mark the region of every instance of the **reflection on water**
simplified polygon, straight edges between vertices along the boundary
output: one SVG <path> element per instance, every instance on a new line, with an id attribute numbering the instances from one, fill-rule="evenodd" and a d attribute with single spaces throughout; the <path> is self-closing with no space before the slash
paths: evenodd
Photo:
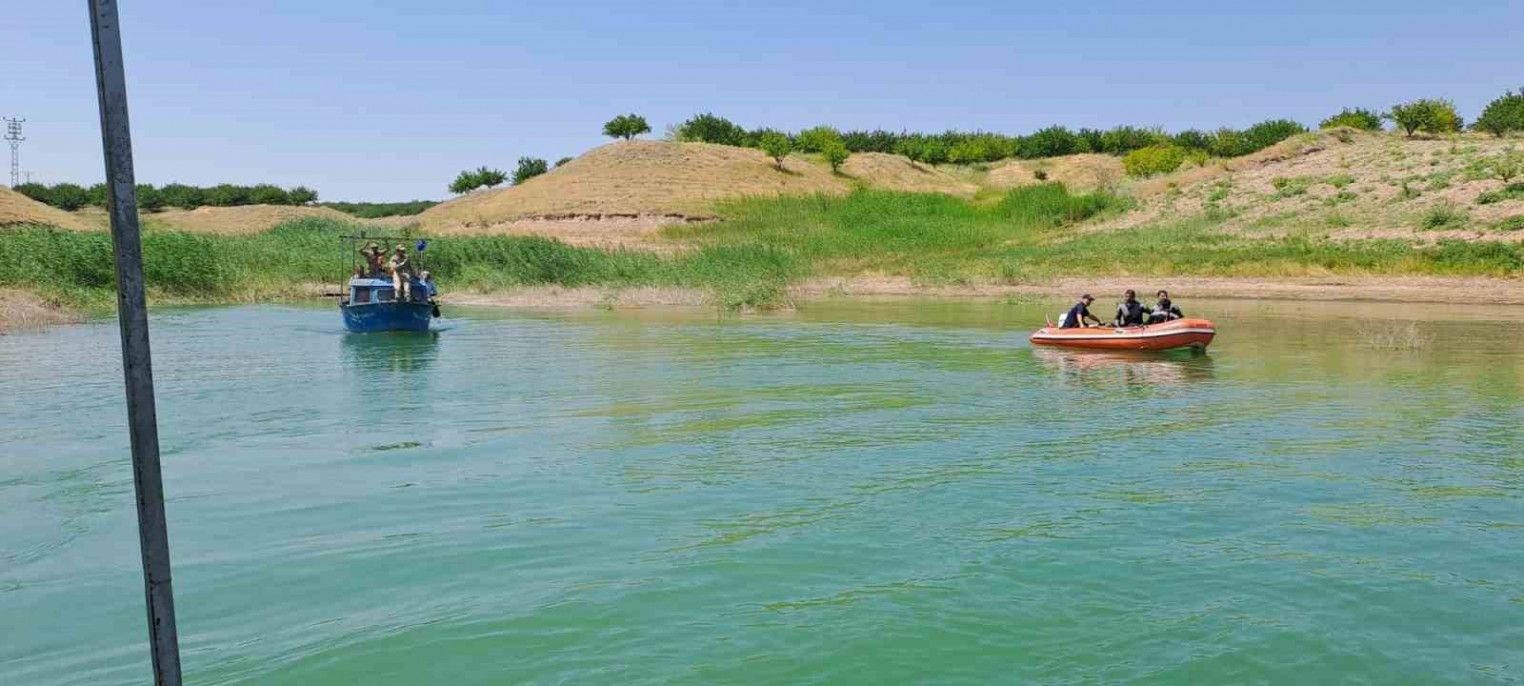
<path id="1" fill-rule="evenodd" d="M 1130 386 L 1165 385 L 1208 381 L 1214 378 L 1214 361 L 1208 352 L 1194 349 L 1167 352 L 1070 350 L 1059 348 L 1033 347 L 1032 355 L 1055 373 L 1055 379 L 1064 382 L 1091 384 L 1119 383 Z"/>
<path id="2" fill-rule="evenodd" d="M 1210 353 L 1115 353 L 1031 348 L 1026 336 L 1063 303 L 888 301 L 810 304 L 797 311 L 719 319 L 706 309 L 533 311 L 449 309 L 459 328 L 428 334 L 346 334 L 331 307 L 178 308 L 154 311 L 155 368 L 186 681 L 222 685 L 577 683 L 1341 683 L 1510 683 L 1524 664 L 1524 315 L 1447 306 L 1422 323 L 1427 349 L 1374 350 L 1351 322 L 1414 313 L 1376 306 L 1189 302 L 1187 310 L 1219 324 Z M 137 684 L 149 673 L 115 326 L 99 324 L 0 338 L 0 378 L 23 390 L 0 397 L 0 619 L 0 662 L 0 684 Z"/>

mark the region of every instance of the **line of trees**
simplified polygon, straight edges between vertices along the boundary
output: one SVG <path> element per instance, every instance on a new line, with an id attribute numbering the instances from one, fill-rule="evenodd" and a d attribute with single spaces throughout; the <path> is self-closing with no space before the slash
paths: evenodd
<path id="1" fill-rule="evenodd" d="M 502 184 L 510 178 L 508 174 L 499 169 L 483 166 L 473 170 L 465 170 L 459 173 L 447 188 L 451 193 L 462 195 L 483 187 L 490 189 Z M 550 165 L 545 159 L 527 156 L 519 158 L 517 166 L 511 176 L 512 184 L 517 185 L 549 171 Z M 563 158 L 555 165 L 559 167 L 572 158 Z"/>
<path id="2" fill-rule="evenodd" d="M 204 206 L 226 207 L 259 204 L 282 205 L 311 205 L 319 201 L 317 191 L 301 186 L 286 189 L 270 184 L 247 186 L 224 184 L 208 187 L 172 183 L 161 187 L 150 184 L 140 184 L 136 187 L 140 211 L 153 212 L 168 208 L 193 209 Z M 87 187 L 65 182 L 52 185 L 29 183 L 18 185 L 13 189 L 32 199 L 63 210 L 74 211 L 88 206 L 106 208 L 109 194 L 106 185 L 102 183 Z"/>

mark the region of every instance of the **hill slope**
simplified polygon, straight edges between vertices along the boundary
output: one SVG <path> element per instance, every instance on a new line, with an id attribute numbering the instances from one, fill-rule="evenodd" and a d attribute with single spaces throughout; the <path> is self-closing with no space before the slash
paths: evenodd
<path id="1" fill-rule="evenodd" d="M 11 225 L 40 225 L 72 230 L 86 230 L 90 227 L 73 215 L 69 213 L 35 201 L 8 188 L 0 187 L 0 227 Z"/>

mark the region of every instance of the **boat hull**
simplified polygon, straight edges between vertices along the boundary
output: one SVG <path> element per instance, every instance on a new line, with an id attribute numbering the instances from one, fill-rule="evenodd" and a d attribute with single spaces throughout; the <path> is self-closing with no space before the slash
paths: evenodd
<path id="1" fill-rule="evenodd" d="M 1132 350 L 1157 351 L 1181 348 L 1206 348 L 1215 337 L 1215 327 L 1211 321 L 1200 319 L 1183 319 L 1146 326 L 1118 328 L 1106 327 L 1084 328 L 1067 328 L 1047 327 L 1039 330 L 1030 337 L 1033 345 L 1045 345 L 1084 349 L 1107 350 Z"/>
<path id="2" fill-rule="evenodd" d="M 428 303 L 408 302 L 404 303 L 388 302 L 379 303 L 349 304 L 340 307 L 346 329 L 351 332 L 362 333 L 393 331 L 427 331 L 430 325 L 432 305 Z"/>

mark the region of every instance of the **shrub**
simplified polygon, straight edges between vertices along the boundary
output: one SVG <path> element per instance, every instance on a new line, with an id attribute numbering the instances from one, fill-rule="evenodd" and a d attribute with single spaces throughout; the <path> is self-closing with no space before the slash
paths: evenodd
<path id="1" fill-rule="evenodd" d="M 1524 172 L 1524 152 L 1509 150 L 1502 154 L 1491 163 L 1491 168 L 1494 175 L 1506 184 Z"/>
<path id="2" fill-rule="evenodd" d="M 1302 125 L 1294 121 L 1283 119 L 1269 120 L 1254 125 L 1245 130 L 1243 134 L 1247 150 L 1243 154 L 1247 154 L 1267 148 L 1292 136 L 1308 130 Z"/>
<path id="3" fill-rule="evenodd" d="M 285 190 L 271 184 L 258 184 L 249 190 L 248 196 L 251 203 L 256 204 L 285 205 L 290 203 L 289 195 Z"/>
<path id="4" fill-rule="evenodd" d="M 1127 175 L 1143 177 L 1172 172 L 1179 168 L 1187 160 L 1188 150 L 1172 144 L 1157 144 L 1127 153 L 1122 160 Z"/>
<path id="5" fill-rule="evenodd" d="M 288 198 L 291 204 L 296 205 L 310 205 L 318 202 L 319 194 L 315 190 L 302 186 L 296 186 L 288 191 Z"/>
<path id="6" fill-rule="evenodd" d="M 87 204 L 93 207 L 103 208 L 107 208 L 109 193 L 106 184 L 102 183 L 98 183 L 93 185 L 87 189 Z"/>
<path id="7" fill-rule="evenodd" d="M 933 138 L 926 140 L 923 155 L 923 160 L 934 167 L 940 164 L 947 163 L 949 159 L 950 152 L 947 145 L 942 140 Z"/>
<path id="8" fill-rule="evenodd" d="M 961 141 L 949 149 L 948 154 L 949 161 L 955 164 L 971 164 L 985 161 L 987 153 L 986 147 L 976 140 L 970 139 Z"/>
<path id="9" fill-rule="evenodd" d="M 742 146 L 746 139 L 746 131 L 727 119 L 708 113 L 704 113 L 695 116 L 678 126 L 675 132 L 677 140 L 691 142 L 702 142 L 727 145 Z"/>
<path id="10" fill-rule="evenodd" d="M 617 116 L 604 124 L 603 131 L 605 136 L 629 140 L 638 135 L 651 132 L 651 128 L 647 122 L 642 116 L 634 114 L 625 114 Z"/>
<path id="11" fill-rule="evenodd" d="M 1338 189 L 1342 189 L 1354 182 L 1354 177 L 1348 174 L 1334 174 L 1325 179 L 1326 183 Z"/>
<path id="12" fill-rule="evenodd" d="M 220 207 L 229 207 L 249 204 L 249 188 L 230 184 L 220 184 L 211 188 L 205 189 L 202 194 L 203 204 Z"/>
<path id="13" fill-rule="evenodd" d="M 1511 200 L 1524 200 L 1524 183 L 1511 183 L 1501 189 L 1485 192 L 1479 195 L 1476 200 L 1476 204 L 1493 204 Z"/>
<path id="14" fill-rule="evenodd" d="M 1319 126 L 1320 130 L 1341 127 L 1347 127 L 1367 131 L 1378 131 L 1382 129 L 1382 116 L 1376 112 L 1360 108 L 1345 108 L 1338 113 L 1322 121 Z"/>
<path id="15" fill-rule="evenodd" d="M 557 160 L 554 165 L 557 169 L 558 168 L 573 160 L 573 157 L 567 156 L 569 157 L 563 157 Z"/>
<path id="16" fill-rule="evenodd" d="M 1420 228 L 1427 230 L 1436 230 L 1460 228 L 1469 222 L 1469 215 L 1462 209 L 1450 203 L 1446 202 L 1432 208 L 1423 214 L 1420 220 Z"/>
<path id="17" fill-rule="evenodd" d="M 778 132 L 767 132 L 760 137 L 759 144 L 764 153 L 774 159 L 776 168 L 780 171 L 784 169 L 783 160 L 788 156 L 792 149 L 792 143 L 788 137 Z"/>
<path id="18" fill-rule="evenodd" d="M 849 158 L 850 153 L 840 140 L 833 139 L 825 142 L 822 152 L 832 169 L 833 173 L 839 173 L 841 165 Z"/>
<path id="19" fill-rule="evenodd" d="M 904 135 L 881 130 L 872 131 L 850 131 L 842 134 L 842 141 L 849 151 L 855 153 L 867 152 L 892 153 L 896 151 L 896 147 Z"/>
<path id="20" fill-rule="evenodd" d="M 804 130 L 796 138 L 796 144 L 799 150 L 806 153 L 822 153 L 831 142 L 841 142 L 840 133 L 833 128 L 823 125 Z"/>
<path id="21" fill-rule="evenodd" d="M 1524 131 L 1524 88 L 1517 94 L 1507 90 L 1504 95 L 1488 104 L 1471 128 L 1489 132 L 1500 137 L 1511 131 Z"/>
<path id="22" fill-rule="evenodd" d="M 1210 149 L 1213 139 L 1210 135 L 1195 129 L 1189 129 L 1180 132 L 1171 137 L 1171 142 L 1176 146 L 1190 150 L 1199 150 L 1206 151 Z"/>
<path id="23" fill-rule="evenodd" d="M 1099 130 L 1087 128 L 1080 128 L 1076 134 L 1077 142 L 1076 152 L 1100 153 L 1104 152 L 1103 143 L 1104 134 Z"/>
<path id="24" fill-rule="evenodd" d="M 1508 232 L 1517 231 L 1524 231 L 1524 215 L 1515 215 L 1500 220 L 1495 226 L 1496 230 Z"/>
<path id="25" fill-rule="evenodd" d="M 1213 135 L 1209 150 L 1211 155 L 1219 157 L 1237 157 L 1253 151 L 1249 149 L 1247 140 L 1241 132 L 1225 127 L 1216 131 Z"/>
<path id="26" fill-rule="evenodd" d="M 1394 105 L 1385 117 L 1391 120 L 1410 137 L 1417 131 L 1435 134 L 1447 133 L 1460 130 L 1462 121 L 1451 101 L 1440 99 L 1420 99 L 1411 102 Z"/>
<path id="27" fill-rule="evenodd" d="M 49 187 L 39 183 L 29 182 L 14 186 L 13 190 L 32 200 L 46 204 L 52 205 Z"/>
<path id="28" fill-rule="evenodd" d="M 53 186 L 49 191 L 48 195 L 53 206 L 68 211 L 78 210 L 87 204 L 89 197 L 85 188 L 73 183 L 60 183 Z"/>
<path id="29" fill-rule="evenodd" d="M 1063 126 L 1054 125 L 1037 131 L 1022 139 L 1020 148 L 1022 157 L 1030 158 L 1053 157 L 1073 154 L 1078 151 L 1080 138 Z"/>
<path id="30" fill-rule="evenodd" d="M 197 187 L 178 183 L 170 183 L 160 189 L 160 195 L 165 205 L 183 209 L 193 209 L 203 204 L 203 190 Z"/>
<path id="31" fill-rule="evenodd" d="M 548 172 L 549 166 L 545 159 L 530 157 L 521 157 L 518 161 L 518 165 L 513 174 L 512 181 L 514 185 L 519 185 L 530 179 Z"/>
<path id="32" fill-rule="evenodd" d="M 479 185 L 490 189 L 505 182 L 508 176 L 501 170 L 493 168 L 491 169 L 485 166 L 481 166 L 474 173 L 477 179 Z M 520 168 L 522 169 L 525 159 L 529 158 L 520 158 Z M 516 172 L 515 177 L 515 183 L 518 183 L 518 177 Z M 545 169 L 541 169 L 539 173 L 543 173 Z M 545 162 L 541 161 L 542 168 Z"/>
<path id="33" fill-rule="evenodd" d="M 454 180 L 449 184 L 448 188 L 449 192 L 459 195 L 465 194 L 483 185 L 475 172 L 471 170 L 465 170 L 460 172 Z"/>
<path id="34" fill-rule="evenodd" d="M 161 191 L 150 184 L 137 184 L 136 189 L 138 207 L 140 212 L 156 212 L 162 210 L 165 204 Z"/>
<path id="35" fill-rule="evenodd" d="M 1298 177 L 1275 177 L 1272 181 L 1272 185 L 1276 190 L 1276 198 L 1286 198 L 1305 194 L 1316 180 L 1314 177 L 1306 176 Z"/>
<path id="36" fill-rule="evenodd" d="M 1048 181 L 1048 175 L 1045 170 L 1038 169 L 1034 171 L 1034 179 L 1038 181 Z"/>
<path id="37" fill-rule="evenodd" d="M 1128 126 L 1119 126 L 1101 133 L 1100 139 L 1101 147 L 1095 152 L 1101 152 L 1117 155 L 1124 155 L 1132 151 L 1160 144 L 1167 142 L 1167 138 L 1162 131 L 1152 128 L 1143 128 Z"/>

